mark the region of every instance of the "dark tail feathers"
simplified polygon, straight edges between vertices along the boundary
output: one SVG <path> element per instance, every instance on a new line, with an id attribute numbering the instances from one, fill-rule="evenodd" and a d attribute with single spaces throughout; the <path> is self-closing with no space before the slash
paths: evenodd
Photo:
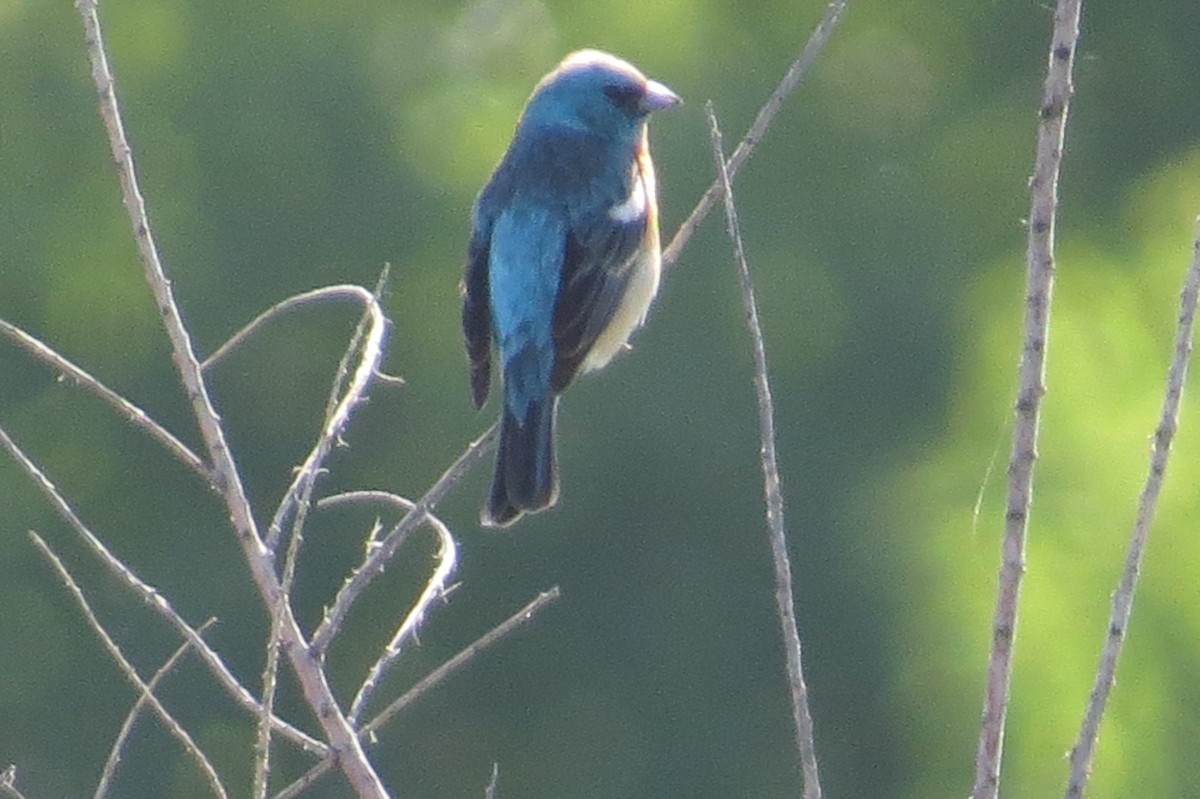
<path id="1" fill-rule="evenodd" d="M 554 429 L 558 397 L 553 396 L 531 404 L 526 424 L 522 424 L 505 408 L 502 412 L 500 435 L 495 471 L 488 500 L 481 516 L 482 525 L 492 527 L 508 527 L 526 513 L 539 511 L 554 505 L 558 498 L 559 486 L 554 441 Z"/>

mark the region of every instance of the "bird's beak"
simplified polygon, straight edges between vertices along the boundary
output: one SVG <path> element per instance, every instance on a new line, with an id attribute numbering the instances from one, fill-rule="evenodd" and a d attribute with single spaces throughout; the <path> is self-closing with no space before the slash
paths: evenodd
<path id="1" fill-rule="evenodd" d="M 644 94 L 639 103 L 639 107 L 644 113 L 648 113 L 666 109 L 677 105 L 682 102 L 680 97 L 664 85 L 654 80 L 647 80 Z"/>

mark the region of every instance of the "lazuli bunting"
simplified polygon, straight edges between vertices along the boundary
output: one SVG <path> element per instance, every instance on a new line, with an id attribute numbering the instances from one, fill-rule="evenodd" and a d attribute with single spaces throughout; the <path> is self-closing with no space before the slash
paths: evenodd
<path id="1" fill-rule="evenodd" d="M 525 107 L 507 151 L 475 202 L 464 282 L 463 322 L 474 403 L 481 408 L 490 390 L 492 341 L 498 352 L 503 398 L 495 474 L 480 520 L 486 526 L 509 526 L 524 514 L 554 505 L 559 491 L 554 440 L 557 399 L 576 375 L 603 367 L 625 346 L 632 332 L 642 324 L 659 286 L 661 266 L 655 177 L 648 147 L 647 120 L 650 113 L 679 104 L 679 96 L 619 58 L 592 49 L 571 53 L 536 86 Z"/>

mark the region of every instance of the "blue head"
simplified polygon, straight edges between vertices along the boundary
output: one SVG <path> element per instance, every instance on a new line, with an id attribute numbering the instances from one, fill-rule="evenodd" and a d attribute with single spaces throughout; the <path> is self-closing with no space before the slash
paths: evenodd
<path id="1" fill-rule="evenodd" d="M 568 55 L 555 69 L 540 81 L 529 100 L 520 122 L 520 127 L 543 127 L 576 129 L 621 144 L 634 145 L 640 137 L 647 117 L 650 113 L 676 105 L 681 99 L 663 84 L 648 79 L 632 65 L 614 56 L 595 50 L 581 50 Z"/>

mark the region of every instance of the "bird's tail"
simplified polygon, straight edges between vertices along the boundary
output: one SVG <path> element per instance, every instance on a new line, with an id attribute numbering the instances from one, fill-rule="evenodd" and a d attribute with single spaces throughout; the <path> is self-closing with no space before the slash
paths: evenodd
<path id="1" fill-rule="evenodd" d="M 488 499 L 481 515 L 483 525 L 491 527 L 508 527 L 525 513 L 539 511 L 554 505 L 558 497 L 559 485 L 554 442 L 555 419 L 558 397 L 552 396 L 529 405 L 524 425 L 505 407 L 502 413 L 495 471 Z"/>

